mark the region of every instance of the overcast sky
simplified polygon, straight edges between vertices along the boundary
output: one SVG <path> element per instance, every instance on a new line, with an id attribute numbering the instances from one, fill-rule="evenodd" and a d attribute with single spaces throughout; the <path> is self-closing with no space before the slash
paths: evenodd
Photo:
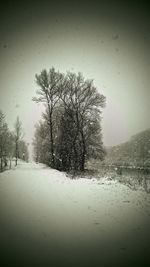
<path id="1" fill-rule="evenodd" d="M 53 66 L 58 70 L 65 72 L 68 70 L 76 72 L 81 71 L 86 78 L 92 78 L 98 90 L 106 96 L 107 100 L 107 105 L 103 112 L 103 136 L 104 144 L 108 146 L 118 144 L 127 140 L 134 134 L 150 127 L 149 113 L 150 93 L 149 87 L 150 81 L 150 55 L 149 51 L 150 43 L 150 21 L 148 12 L 149 8 L 142 1 L 140 5 L 133 1 L 125 2 L 121 4 L 112 1 L 106 4 L 92 1 L 88 4 L 87 0 L 84 4 L 71 1 L 59 4 L 55 4 L 50 1 L 41 3 L 35 2 L 12 1 L 1 8 L 0 29 L 0 108 L 6 115 L 6 119 L 9 125 L 12 130 L 17 114 L 22 121 L 26 140 L 31 143 L 33 136 L 35 123 L 39 121 L 42 108 L 32 101 L 32 97 L 35 96 L 36 87 L 35 80 L 35 74 L 40 72 L 43 68 L 49 69 Z"/>

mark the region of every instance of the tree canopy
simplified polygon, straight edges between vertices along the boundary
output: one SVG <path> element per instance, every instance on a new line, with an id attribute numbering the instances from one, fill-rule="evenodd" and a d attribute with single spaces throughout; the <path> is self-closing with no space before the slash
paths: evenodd
<path id="1" fill-rule="evenodd" d="M 42 70 L 40 74 L 35 76 L 37 85 L 38 85 L 37 96 L 33 98 L 34 101 L 43 103 L 46 107 L 45 111 L 43 115 L 43 119 L 36 128 L 34 143 L 34 149 L 41 161 L 48 162 L 50 166 L 58 169 L 67 170 L 73 169 L 78 170 L 84 170 L 86 160 L 91 157 L 95 157 L 102 160 L 105 154 L 102 141 L 101 122 L 101 114 L 102 110 L 105 106 L 106 100 L 105 96 L 99 93 L 94 84 L 93 80 L 85 79 L 81 73 L 75 74 L 77 73 L 68 72 L 64 74 L 57 71 L 53 68 L 48 71 Z M 42 152 L 44 147 L 45 147 L 44 151 L 47 158 L 43 157 Z M 44 136 L 43 140 L 40 139 Z"/>
<path id="2" fill-rule="evenodd" d="M 10 131 L 6 122 L 4 113 L 0 110 L 0 170 L 1 172 L 5 170 L 8 164 L 8 160 L 9 162 L 9 168 L 11 168 L 11 164 L 12 158 L 16 157 L 15 161 L 17 166 L 17 162 L 18 158 L 28 161 L 28 148 L 26 143 L 22 138 L 21 140 L 22 131 L 21 122 L 17 116 L 17 118 L 14 126 L 15 130 L 12 132 Z"/>

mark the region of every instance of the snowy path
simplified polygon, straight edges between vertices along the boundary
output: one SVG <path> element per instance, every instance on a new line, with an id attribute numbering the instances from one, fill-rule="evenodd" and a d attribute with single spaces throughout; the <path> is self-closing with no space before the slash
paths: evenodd
<path id="1" fill-rule="evenodd" d="M 9 262 L 16 263 L 16 266 L 20 266 L 24 263 L 25 266 L 95 266 L 139 266 L 146 261 L 149 255 L 150 229 L 150 194 L 140 191 L 132 191 L 127 187 L 118 183 L 105 181 L 101 182 L 94 179 L 91 180 L 85 179 L 72 180 L 66 177 L 65 174 L 34 163 L 20 163 L 16 169 L 0 174 L 0 217 L 1 221 L 0 234 L 1 255 Z"/>

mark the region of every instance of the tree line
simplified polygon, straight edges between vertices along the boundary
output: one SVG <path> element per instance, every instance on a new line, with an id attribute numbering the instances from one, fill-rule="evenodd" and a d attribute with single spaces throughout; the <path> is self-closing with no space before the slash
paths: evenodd
<path id="1" fill-rule="evenodd" d="M 75 74 L 77 73 L 67 72 L 66 74 L 56 71 L 53 67 L 47 71 L 46 69 L 42 70 L 40 74 L 36 74 L 35 79 L 38 88 L 36 92 L 37 96 L 32 99 L 37 103 L 43 103 L 45 107 L 45 110 L 42 115 L 42 119 L 40 121 L 35 127 L 35 133 L 33 142 L 34 152 L 34 157 L 37 162 L 45 163 L 53 168 L 66 171 L 71 169 L 84 171 L 86 162 L 90 158 L 104 159 L 105 151 L 102 140 L 101 115 L 102 110 L 105 106 L 106 100 L 105 96 L 99 93 L 97 89 L 94 85 L 93 80 L 85 79 L 81 73 Z"/>
<path id="2" fill-rule="evenodd" d="M 5 117 L 4 113 L 0 110 L 0 170 L 1 172 L 5 170 L 7 168 L 11 168 L 12 163 L 12 159 L 15 159 L 15 164 L 16 166 L 18 162 L 18 158 L 22 159 L 23 160 L 28 161 L 28 156 L 29 158 L 28 152 L 28 148 L 26 143 L 23 139 L 22 124 L 18 116 L 14 124 L 14 130 L 12 131 L 10 131 L 7 123 L 5 119 Z M 8 165 L 9 163 L 9 167 Z"/>

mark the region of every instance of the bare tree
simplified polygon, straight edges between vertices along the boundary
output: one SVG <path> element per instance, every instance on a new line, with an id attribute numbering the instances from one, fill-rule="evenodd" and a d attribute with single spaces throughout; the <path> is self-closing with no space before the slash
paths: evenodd
<path id="1" fill-rule="evenodd" d="M 22 124 L 18 116 L 17 117 L 14 127 L 15 128 L 14 131 L 15 149 L 15 156 L 16 160 L 15 163 L 17 167 L 17 165 L 19 154 L 19 143 L 21 139 L 22 135 Z"/>
<path id="2" fill-rule="evenodd" d="M 28 145 L 24 140 L 20 140 L 19 143 L 19 158 L 27 162 L 28 162 L 29 158 Z"/>
<path id="3" fill-rule="evenodd" d="M 92 80 L 85 80 L 81 73 L 76 74 L 69 72 L 65 75 L 58 72 L 53 68 L 48 71 L 43 70 L 40 75 L 36 75 L 36 81 L 40 89 L 36 92 L 39 96 L 32 99 L 37 102 L 41 102 L 46 105 L 46 109 L 42 119 L 47 123 L 49 130 L 50 166 L 55 168 L 68 169 L 72 168 L 76 170 L 80 170 L 84 171 L 86 158 L 97 154 L 102 160 L 103 148 L 100 120 L 101 108 L 105 107 L 105 97 L 99 93 L 94 85 Z M 39 135 L 42 139 L 41 143 L 44 146 L 47 134 L 44 141 L 40 131 L 36 131 L 34 143 L 36 148 L 40 147 L 38 145 Z M 95 129 L 89 126 L 92 122 L 96 126 Z M 92 153 L 90 154 L 89 146 L 91 146 Z"/>
<path id="4" fill-rule="evenodd" d="M 44 163 L 48 165 L 49 165 L 49 131 L 47 123 L 47 121 L 42 122 L 41 120 L 39 123 L 35 125 L 35 132 L 33 141 L 32 145 L 33 143 L 34 154 L 34 158 L 36 162 L 37 163 L 42 162 L 40 163 Z"/>
<path id="5" fill-rule="evenodd" d="M 90 133 L 89 128 L 90 130 L 90 123 L 97 121 L 97 125 L 99 132 L 99 148 L 101 144 L 101 149 L 98 150 L 102 152 L 98 154 L 103 154 L 103 148 L 101 138 L 102 140 L 102 136 L 100 133 L 101 129 L 100 124 L 100 118 L 101 110 L 105 105 L 106 98 L 102 94 L 98 93 L 97 88 L 93 84 L 93 80 L 85 80 L 81 73 L 76 74 L 74 73 L 68 72 L 62 85 L 60 89 L 60 99 L 63 101 L 65 110 L 74 122 L 75 126 L 74 128 L 76 133 L 72 142 L 72 144 L 74 151 L 78 158 L 79 164 L 77 164 L 82 171 L 84 171 L 85 162 L 85 158 L 87 154 L 87 147 L 89 146 L 87 137 Z M 76 146 L 80 147 L 80 156 L 78 155 L 77 151 Z M 72 110 L 72 112 L 69 111 Z M 98 122 L 99 119 L 99 124 Z M 92 131 L 91 134 L 92 136 Z"/>
<path id="6" fill-rule="evenodd" d="M 56 72 L 54 68 L 51 68 L 48 73 L 46 70 L 42 70 L 42 71 L 38 76 L 36 73 L 36 82 L 39 87 L 39 88 L 36 92 L 39 97 L 34 97 L 33 100 L 34 101 L 38 103 L 41 102 L 45 104 L 47 108 L 48 116 L 47 122 L 49 127 L 49 132 L 50 152 L 50 163 L 51 167 L 55 167 L 54 145 L 53 126 L 53 112 L 55 107 L 59 100 L 58 94 L 58 90 L 60 83 L 61 80 L 63 76 L 58 72 Z"/>
<path id="7" fill-rule="evenodd" d="M 13 150 L 13 142 L 12 135 L 9 130 L 8 127 L 7 123 L 5 121 L 5 117 L 2 111 L 0 111 L 0 160 L 1 158 L 0 167 L 1 173 L 6 166 L 7 168 L 7 164 L 8 158 L 10 159 L 11 154 L 12 156 Z M 10 164 L 11 166 L 11 163 Z"/>

